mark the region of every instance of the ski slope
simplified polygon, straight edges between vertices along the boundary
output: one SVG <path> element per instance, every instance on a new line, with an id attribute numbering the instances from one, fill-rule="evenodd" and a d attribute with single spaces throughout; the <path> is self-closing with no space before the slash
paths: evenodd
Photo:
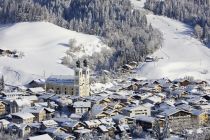
<path id="1" fill-rule="evenodd" d="M 19 23 L 11 25 L 3 26 L 0 29 L 0 49 L 4 49 L 15 50 L 24 52 L 25 56 L 21 59 L 16 59 L 4 56 L 4 57 L 0 56 L 0 74 L 4 74 L 4 76 L 6 83 L 15 85 L 24 84 L 36 78 L 44 78 L 44 72 L 46 77 L 53 74 L 60 75 L 72 75 L 73 71 L 67 67 L 61 64 L 61 60 L 65 55 L 66 50 L 69 48 L 68 43 L 70 39 L 75 39 L 79 46 L 81 43 L 84 47 L 82 51 L 75 52 L 75 56 L 91 55 L 95 52 L 100 52 L 103 47 L 109 47 L 104 45 L 98 37 L 75 32 L 62 28 L 50 23 L 46 22 L 38 22 L 30 23 L 26 22 L 24 23 Z"/>
<path id="2" fill-rule="evenodd" d="M 138 73 L 139 77 L 153 79 L 166 77 L 172 79 L 182 78 L 186 76 L 192 76 L 199 79 L 210 79 L 210 49 L 204 45 L 198 40 L 193 37 L 193 29 L 189 26 L 180 22 L 166 17 L 154 15 L 150 12 L 147 16 L 148 23 L 151 23 L 153 27 L 159 29 L 163 33 L 163 37 L 164 41 L 161 49 L 157 50 L 152 56 L 152 57 L 160 59 L 155 62 L 150 62 L 146 63 L 140 67 L 139 66 Z M 141 4 L 134 7 L 143 7 L 141 3 L 136 3 L 132 0 L 133 4 Z"/>

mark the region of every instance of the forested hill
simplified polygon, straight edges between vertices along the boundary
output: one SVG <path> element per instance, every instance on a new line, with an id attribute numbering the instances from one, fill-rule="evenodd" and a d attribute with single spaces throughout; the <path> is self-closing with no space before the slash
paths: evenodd
<path id="1" fill-rule="evenodd" d="M 97 63 L 106 67 L 113 68 L 113 66 L 118 66 L 129 61 L 138 61 L 143 60 L 144 57 L 158 48 L 161 44 L 161 36 L 160 32 L 147 25 L 147 21 L 145 15 L 136 10 L 133 10 L 132 6 L 129 0 L 0 0 L 0 23 L 2 24 L 13 23 L 25 21 L 48 21 L 65 28 L 89 34 L 101 36 L 105 38 L 108 45 L 114 48 L 114 53 L 107 59 L 98 59 L 99 61 Z"/>
<path id="2" fill-rule="evenodd" d="M 164 15 L 172 18 L 177 19 L 181 21 L 189 24 L 193 26 L 194 26 L 195 31 L 195 35 L 200 39 L 204 41 L 204 43 L 209 45 L 210 43 L 210 0 L 147 0 L 145 7 L 146 8 L 153 11 L 156 14 Z"/>

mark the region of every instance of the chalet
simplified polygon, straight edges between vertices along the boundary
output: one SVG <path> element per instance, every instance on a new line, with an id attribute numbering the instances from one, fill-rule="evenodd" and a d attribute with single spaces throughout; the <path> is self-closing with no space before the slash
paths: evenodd
<path id="1" fill-rule="evenodd" d="M 75 111 L 76 114 L 83 114 L 87 112 L 88 112 L 88 111 L 91 107 L 91 102 L 87 102 L 77 101 L 79 102 L 74 102 L 73 107 Z"/>
<path id="2" fill-rule="evenodd" d="M 44 120 L 46 121 L 42 121 L 41 124 L 41 128 L 43 129 L 57 127 L 58 125 L 58 123 L 56 121 L 52 120 Z"/>
<path id="3" fill-rule="evenodd" d="M 134 123 L 134 119 L 127 116 L 126 116 L 119 114 L 112 117 L 112 118 L 115 123 L 119 125 L 126 124 L 133 124 Z"/>
<path id="4" fill-rule="evenodd" d="M 8 126 L 10 123 L 8 120 L 2 119 L 0 121 L 0 130 L 5 130 L 9 127 Z"/>
<path id="5" fill-rule="evenodd" d="M 55 133 L 63 133 L 67 131 L 63 128 L 61 127 L 48 127 L 50 128 L 46 128 L 44 131 L 44 133 L 46 133 L 50 135 L 52 137 L 56 136 L 55 135 Z"/>
<path id="6" fill-rule="evenodd" d="M 72 135 L 62 132 L 58 132 L 54 134 L 54 135 L 56 139 L 57 140 L 73 140 L 77 138 Z"/>
<path id="7" fill-rule="evenodd" d="M 35 88 L 30 88 L 27 90 L 30 94 L 37 95 L 41 95 L 45 93 L 45 90 L 41 87 L 33 87 Z"/>
<path id="8" fill-rule="evenodd" d="M 39 87 L 43 87 L 44 89 L 45 81 L 44 79 L 35 79 L 37 80 L 32 80 L 29 84 L 28 82 L 28 87 L 33 88 Z"/>
<path id="9" fill-rule="evenodd" d="M 139 106 L 130 106 L 126 107 L 122 110 L 122 114 L 126 116 L 133 117 L 140 115 L 144 115 L 149 116 L 151 115 L 151 111 L 150 108 L 148 108 L 142 105 L 137 105 Z"/>
<path id="10" fill-rule="evenodd" d="M 99 120 L 95 119 L 96 120 L 91 120 L 83 122 L 87 125 L 87 126 L 89 129 L 94 128 L 100 127 L 98 126 L 102 124 L 101 123 Z"/>
<path id="11" fill-rule="evenodd" d="M 31 131 L 31 127 L 29 125 L 25 124 L 19 124 L 11 123 L 8 128 L 8 129 L 10 133 L 18 135 L 21 139 L 22 138 L 30 135 Z"/>
<path id="12" fill-rule="evenodd" d="M 171 108 L 167 109 L 161 113 L 157 117 L 161 118 L 159 119 L 164 119 L 166 115 L 169 119 L 169 124 L 171 128 L 171 129 L 176 130 L 178 130 L 186 128 L 191 128 L 192 126 L 192 114 L 189 112 L 177 109 L 178 108 Z"/>
<path id="13" fill-rule="evenodd" d="M 185 96 L 189 94 L 185 91 L 183 90 L 176 90 L 171 93 L 174 98 L 180 98 Z"/>
<path id="14" fill-rule="evenodd" d="M 192 118 L 195 123 L 195 126 L 200 126 L 206 124 L 208 121 L 208 113 L 204 111 L 193 109 L 195 110 L 192 110 L 191 114 L 192 112 Z"/>
<path id="15" fill-rule="evenodd" d="M 33 114 L 29 113 L 18 112 L 20 113 L 16 113 L 12 114 L 12 122 L 19 124 L 24 123 L 32 123 L 34 121 L 34 117 L 35 117 Z"/>
<path id="16" fill-rule="evenodd" d="M 151 96 L 145 99 L 144 102 L 145 104 L 147 102 L 153 104 L 157 104 L 162 102 L 162 98 L 156 95 L 152 95 L 154 96 Z"/>
<path id="17" fill-rule="evenodd" d="M 1 116 L 5 114 L 6 114 L 7 110 L 6 112 L 6 104 L 4 102 L 0 101 L 0 116 Z"/>
<path id="18" fill-rule="evenodd" d="M 31 102 L 29 100 L 23 99 L 18 99 L 14 100 L 12 103 L 11 101 L 10 108 L 10 112 L 13 113 L 19 112 L 23 110 L 22 109 L 26 107 L 30 107 L 31 106 Z"/>
<path id="19" fill-rule="evenodd" d="M 140 115 L 141 116 L 137 116 L 135 117 L 136 123 L 136 124 L 142 126 L 142 127 L 144 130 L 151 129 L 153 128 L 155 120 L 155 118 L 150 116 Z"/>
<path id="20" fill-rule="evenodd" d="M 71 133 L 72 132 L 76 130 L 81 130 L 85 128 L 85 124 L 82 123 L 78 121 L 73 120 L 73 121 L 64 122 L 64 123 L 60 125 L 67 130 L 67 131 Z"/>
<path id="21" fill-rule="evenodd" d="M 21 111 L 24 112 L 25 112 L 33 114 L 35 117 L 34 121 L 39 122 L 46 120 L 47 116 L 47 110 L 43 107 L 27 107 L 29 108 L 25 108 Z"/>
<path id="22" fill-rule="evenodd" d="M 149 56 L 145 58 L 145 62 L 152 62 L 156 60 L 152 57 L 149 57 Z"/>
<path id="23" fill-rule="evenodd" d="M 108 133 L 109 131 L 105 125 L 100 125 L 98 128 L 99 132 L 104 133 Z"/>

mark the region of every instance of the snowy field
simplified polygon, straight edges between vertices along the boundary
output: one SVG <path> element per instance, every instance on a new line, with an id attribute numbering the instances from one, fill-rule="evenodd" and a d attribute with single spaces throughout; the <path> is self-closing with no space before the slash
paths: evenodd
<path id="1" fill-rule="evenodd" d="M 130 0 L 134 7 L 134 8 L 138 9 L 142 9 L 144 6 L 144 2 L 145 4 L 146 0 Z"/>
<path id="2" fill-rule="evenodd" d="M 4 56 L 5 57 L 0 57 L 0 72 L 5 75 L 5 79 L 6 83 L 15 85 L 24 84 L 31 80 L 35 78 L 43 78 L 45 72 L 46 77 L 53 74 L 61 75 L 72 75 L 73 71 L 64 65 L 60 64 L 62 57 L 65 56 L 65 53 L 68 48 L 68 43 L 70 39 L 75 39 L 78 43 L 83 45 L 84 49 L 80 52 L 75 52 L 75 55 L 82 56 L 83 54 L 92 55 L 93 52 L 100 52 L 102 47 L 108 47 L 104 45 L 98 37 L 79 33 L 62 28 L 50 23 L 45 22 L 41 22 L 29 23 L 20 23 L 12 25 L 4 26 L 0 27 L 0 48 L 3 49 L 15 50 L 24 52 L 25 57 L 21 59 L 16 59 Z"/>
<path id="3" fill-rule="evenodd" d="M 150 79 L 167 77 L 171 79 L 181 78 L 187 76 L 193 76 L 199 79 L 210 79 L 210 50 L 205 46 L 198 40 L 193 37 L 193 31 L 191 27 L 178 21 L 166 17 L 149 14 L 147 16 L 148 22 L 152 24 L 153 27 L 159 29 L 163 33 L 163 37 L 164 41 L 162 48 L 153 54 L 152 57 L 160 59 L 157 61 L 144 64 L 143 66 L 139 68 L 138 73 L 139 77 L 149 78 Z M 142 3 L 134 2 L 136 0 L 131 0 L 133 3 L 138 5 L 134 7 L 143 7 Z"/>

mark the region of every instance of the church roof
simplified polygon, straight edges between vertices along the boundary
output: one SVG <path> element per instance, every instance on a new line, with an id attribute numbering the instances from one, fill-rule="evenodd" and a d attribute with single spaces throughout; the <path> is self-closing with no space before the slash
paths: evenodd
<path id="1" fill-rule="evenodd" d="M 74 84 L 75 78 L 75 76 L 69 75 L 52 75 L 47 79 L 47 83 L 60 84 Z"/>

